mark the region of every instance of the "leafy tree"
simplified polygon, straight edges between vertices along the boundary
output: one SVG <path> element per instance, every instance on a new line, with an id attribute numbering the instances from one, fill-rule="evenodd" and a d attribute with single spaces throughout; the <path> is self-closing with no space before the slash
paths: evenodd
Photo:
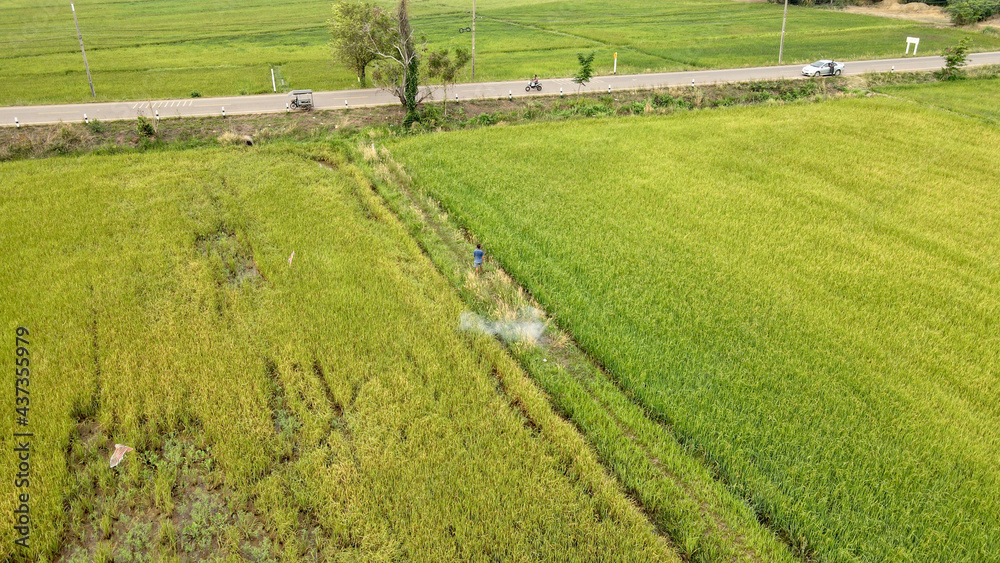
<path id="1" fill-rule="evenodd" d="M 579 85 L 578 91 L 590 81 L 593 75 L 593 70 L 592 66 L 595 55 L 595 52 L 591 52 L 588 56 L 578 53 L 578 59 L 580 64 L 580 68 L 576 75 L 574 76 L 573 81 Z"/>
<path id="2" fill-rule="evenodd" d="M 391 15 L 379 6 L 366 2 L 351 2 L 339 0 L 333 4 L 333 17 L 328 21 L 333 39 L 331 45 L 336 59 L 355 72 L 362 87 L 367 84 L 366 70 L 369 64 L 379 58 L 378 51 L 387 49 L 391 43 L 394 25 Z"/>
<path id="3" fill-rule="evenodd" d="M 461 48 L 456 48 L 453 58 L 448 48 L 439 51 L 431 52 L 428 58 L 428 76 L 433 78 L 435 77 L 441 80 L 444 90 L 444 112 L 447 116 L 448 85 L 456 83 L 458 74 L 471 58 L 469 52 Z"/>
<path id="4" fill-rule="evenodd" d="M 957 45 L 944 49 L 945 66 L 938 74 L 939 78 L 946 80 L 955 80 L 962 77 L 964 72 L 962 67 L 966 66 L 968 61 L 969 42 L 969 38 L 965 37 Z"/>

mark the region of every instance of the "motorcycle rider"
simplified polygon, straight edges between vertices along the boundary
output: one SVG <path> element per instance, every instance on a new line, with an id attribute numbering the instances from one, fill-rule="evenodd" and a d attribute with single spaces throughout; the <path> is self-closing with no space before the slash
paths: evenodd
<path id="1" fill-rule="evenodd" d="M 529 86 L 534 87 L 538 85 L 539 83 L 539 79 L 537 75 L 538 74 L 535 74 L 532 79 L 529 85 Z"/>

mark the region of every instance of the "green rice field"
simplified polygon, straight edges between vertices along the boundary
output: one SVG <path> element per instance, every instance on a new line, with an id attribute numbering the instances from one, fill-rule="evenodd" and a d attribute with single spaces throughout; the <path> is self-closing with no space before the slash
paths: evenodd
<path id="1" fill-rule="evenodd" d="M 924 104 L 929 104 L 950 111 L 978 117 L 994 123 L 1000 122 L 1000 79 L 962 80 L 943 83 L 921 84 L 879 87 L 878 92 Z"/>
<path id="2" fill-rule="evenodd" d="M 605 471 L 581 436 L 553 412 L 544 395 L 494 340 L 455 330 L 464 305 L 341 150 L 275 145 L 56 158 L 0 163 L 0 326 L 6 335 L 0 357 L 8 368 L 25 359 L 24 381 L 9 379 L 1 396 L 7 413 L 0 420 L 0 467 L 5 489 L 0 498 L 0 559 L 5 561 L 354 560 L 366 561 L 571 560 L 679 561 L 675 552 Z M 31 537 L 18 546 L 16 493 L 26 495 Z M 28 468 L 19 467 L 14 432 L 30 432 Z M 116 442 L 135 448 L 116 468 L 108 466 Z M 15 488 L 15 473 L 25 471 L 29 482 Z"/>
<path id="3" fill-rule="evenodd" d="M 332 13 L 329 0 L 293 0 L 277 3 L 260 0 L 205 2 L 162 0 L 152 3 L 95 0 L 75 3 L 98 101 L 228 95 L 271 93 L 271 68 L 279 92 L 301 87 L 322 90 L 358 87 L 355 76 L 331 60 L 326 22 Z M 476 77 L 478 81 L 571 76 L 578 68 L 576 53 L 596 51 L 596 73 L 611 73 L 614 53 L 619 55 L 618 73 L 626 73 L 776 64 L 782 13 L 781 5 L 720 0 L 623 1 L 609 11 L 605 2 L 570 0 L 477 1 Z M 70 9 L 64 2 L 8 0 L 0 6 L 0 20 L 7 25 L 0 39 L 0 105 L 92 101 Z M 790 64 L 828 56 L 845 60 L 902 55 L 906 36 L 921 36 L 921 53 L 934 54 L 968 36 L 975 50 L 1000 50 L 1000 36 L 968 30 L 935 27 L 907 21 L 849 14 L 833 10 L 792 6 L 789 11 L 784 61 Z M 471 47 L 471 34 L 458 31 L 471 24 L 471 2 L 452 0 L 412 0 L 413 25 L 432 50 L 447 46 Z M 461 80 L 471 80 L 471 68 Z"/>
<path id="4" fill-rule="evenodd" d="M 435 198 L 612 375 L 621 389 L 701 460 L 797 553 L 818 561 L 1000 561 L 1000 409 L 996 400 L 1000 376 L 1000 197 L 1000 130 L 986 121 L 903 100 L 859 97 L 816 104 L 694 111 L 671 115 L 519 125 L 427 135 L 392 142 L 388 147 L 405 165 L 415 186 Z M 915 86 L 893 90 L 896 95 L 976 100 L 974 87 L 958 84 L 932 95 Z"/>

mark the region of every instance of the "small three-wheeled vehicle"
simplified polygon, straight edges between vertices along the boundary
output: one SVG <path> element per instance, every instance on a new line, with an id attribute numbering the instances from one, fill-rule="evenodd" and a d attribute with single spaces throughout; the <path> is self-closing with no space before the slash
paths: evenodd
<path id="1" fill-rule="evenodd" d="M 293 97 L 289 103 L 289 107 L 293 109 L 299 109 L 308 110 L 312 109 L 314 105 L 313 98 L 313 90 L 293 90 L 289 95 Z"/>

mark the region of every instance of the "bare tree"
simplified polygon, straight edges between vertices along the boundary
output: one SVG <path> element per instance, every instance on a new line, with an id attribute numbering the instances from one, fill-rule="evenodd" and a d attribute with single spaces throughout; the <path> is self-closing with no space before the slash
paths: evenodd
<path id="1" fill-rule="evenodd" d="M 408 110 L 403 125 L 408 126 L 420 118 L 415 106 L 430 93 L 425 91 L 423 95 L 418 97 L 419 79 L 419 63 L 420 53 L 424 48 L 423 42 L 419 50 L 415 45 L 412 28 L 409 20 L 407 0 L 400 0 L 395 17 L 396 29 L 389 48 L 380 44 L 369 29 L 369 46 L 382 60 L 374 65 L 373 78 L 380 87 L 393 93 Z"/>

